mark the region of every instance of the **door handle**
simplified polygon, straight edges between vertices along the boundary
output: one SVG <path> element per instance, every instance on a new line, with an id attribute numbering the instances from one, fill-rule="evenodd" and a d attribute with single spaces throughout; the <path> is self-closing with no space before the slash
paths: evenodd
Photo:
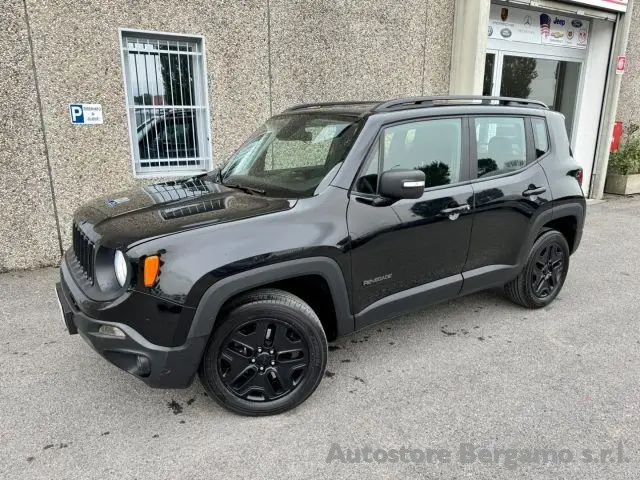
<path id="1" fill-rule="evenodd" d="M 471 210 L 471 208 L 469 204 L 464 204 L 456 207 L 446 208 L 439 212 L 443 215 L 451 216 L 469 211 Z"/>
<path id="2" fill-rule="evenodd" d="M 538 187 L 532 186 L 525 191 L 521 194 L 525 197 L 534 196 L 542 194 L 546 192 L 546 188 L 544 187 Z"/>

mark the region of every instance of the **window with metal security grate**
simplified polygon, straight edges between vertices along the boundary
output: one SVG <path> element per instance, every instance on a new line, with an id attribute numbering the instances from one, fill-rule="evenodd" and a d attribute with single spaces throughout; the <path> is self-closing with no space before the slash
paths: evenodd
<path id="1" fill-rule="evenodd" d="M 134 172 L 137 177 L 187 175 L 211 170 L 211 159 L 208 97 L 207 93 L 206 62 L 203 38 L 130 31 L 122 31 L 122 57 L 131 140 Z"/>

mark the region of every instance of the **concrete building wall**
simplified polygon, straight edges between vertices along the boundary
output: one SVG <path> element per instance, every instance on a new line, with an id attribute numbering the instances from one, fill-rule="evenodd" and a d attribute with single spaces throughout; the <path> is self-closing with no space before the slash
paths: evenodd
<path id="1" fill-rule="evenodd" d="M 0 220 L 0 271 L 50 265 L 58 260 L 60 252 L 42 131 L 36 91 L 36 86 L 29 45 L 28 33 L 23 0 L 9 0 L 2 3 L 0 45 L 0 71 L 2 75 L 2 86 L 0 90 L 0 202 L 2 209 Z"/>
<path id="2" fill-rule="evenodd" d="M 630 122 L 634 122 L 640 125 L 640 6 L 636 3 L 633 8 L 631 24 L 627 48 L 627 55 L 628 59 L 622 79 L 616 119 L 623 121 L 626 125 Z"/>
<path id="3" fill-rule="evenodd" d="M 119 28 L 128 28 L 205 36 L 214 158 L 219 161 L 231 152 L 247 131 L 252 130 L 268 116 L 267 10 L 265 2 L 234 2 L 217 0 L 206 2 L 195 1 L 175 2 L 115 2 L 105 1 L 75 2 L 29 2 L 29 15 L 44 108 L 44 120 L 49 142 L 49 150 L 64 245 L 69 245 L 71 219 L 74 210 L 88 198 L 120 190 L 135 184 L 132 169 L 121 61 Z M 71 124 L 67 105 L 80 102 L 103 104 L 104 125 L 80 126 Z"/>
<path id="4" fill-rule="evenodd" d="M 298 102 L 358 99 L 380 99 L 405 95 L 444 94 L 448 91 L 454 9 L 454 0 L 411 0 L 403 3 L 390 0 L 278 0 L 144 1 L 88 0 L 80 3 L 61 0 L 12 0 L 2 14 L 10 22 L 9 35 L 1 37 L 0 67 L 9 69 L 13 84 L 0 93 L 1 106 L 20 109 L 20 118 L 0 119 L 0 139 L 2 160 L 3 174 L 0 184 L 0 199 L 8 208 L 9 225 L 0 225 L 0 269 L 28 268 L 58 262 L 60 252 L 35 89 L 25 20 L 30 22 L 53 185 L 64 249 L 70 244 L 70 228 L 73 211 L 87 199 L 142 183 L 132 173 L 120 48 L 120 28 L 205 36 L 214 164 L 223 160 L 269 115 Z M 101 103 L 105 124 L 90 126 L 72 125 L 69 119 L 69 103 Z"/>
<path id="5" fill-rule="evenodd" d="M 448 88 L 454 1 L 414 0 L 399 2 L 369 0 L 294 2 L 287 0 L 271 0 L 271 55 L 273 108 L 276 112 L 292 104 L 328 100 L 364 100 L 427 94 L 447 94 Z"/>

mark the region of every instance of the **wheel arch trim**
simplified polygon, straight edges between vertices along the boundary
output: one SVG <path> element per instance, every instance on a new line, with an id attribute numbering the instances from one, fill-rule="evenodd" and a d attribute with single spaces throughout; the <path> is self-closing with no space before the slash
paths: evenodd
<path id="1" fill-rule="evenodd" d="M 309 257 L 261 267 L 245 271 L 220 280 L 207 289 L 201 298 L 188 334 L 188 338 L 203 336 L 209 336 L 212 332 L 220 310 L 226 301 L 238 294 L 275 282 L 308 275 L 320 275 L 326 282 L 329 287 L 335 309 L 338 335 L 341 336 L 354 331 L 354 318 L 351 312 L 348 293 L 343 273 L 338 264 L 332 259 L 325 257 Z"/>
<path id="2" fill-rule="evenodd" d="M 529 234 L 526 242 L 521 249 L 518 259 L 518 265 L 519 269 L 523 267 L 526 261 L 530 251 L 537 238 L 542 227 L 548 223 L 554 220 L 565 217 L 575 217 L 577 221 L 577 228 L 574 252 L 579 242 L 585 215 L 585 206 L 576 203 L 570 204 L 555 205 L 551 208 L 545 210 L 535 217 L 529 230 Z"/>
<path id="3" fill-rule="evenodd" d="M 553 208 L 548 208 L 536 216 L 532 221 L 526 241 L 521 248 L 518 257 L 517 270 L 518 272 L 523 268 L 526 263 L 527 259 L 532 247 L 536 240 L 542 227 L 554 219 Z"/>
<path id="4" fill-rule="evenodd" d="M 584 198 L 582 198 L 580 203 L 569 203 L 555 206 L 553 209 L 553 220 L 570 217 L 574 217 L 576 221 L 576 230 L 572 245 L 570 245 L 570 250 L 573 254 L 577 249 L 580 243 L 586 215 L 586 202 Z"/>

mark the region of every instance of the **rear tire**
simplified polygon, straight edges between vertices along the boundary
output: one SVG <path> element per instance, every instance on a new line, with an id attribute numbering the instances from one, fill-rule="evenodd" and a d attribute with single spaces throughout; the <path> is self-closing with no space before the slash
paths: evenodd
<path id="1" fill-rule="evenodd" d="M 323 376 L 326 366 L 328 354 L 327 340 L 320 320 L 308 304 L 298 297 L 285 291 L 274 289 L 262 289 L 246 294 L 234 301 L 223 313 L 224 317 L 212 334 L 200 367 L 199 376 L 206 391 L 221 405 L 239 414 L 254 416 L 277 414 L 292 409 L 304 401 L 315 391 Z"/>
<path id="2" fill-rule="evenodd" d="M 525 266 L 517 278 L 505 285 L 506 296 L 515 303 L 524 307 L 533 309 L 545 307 L 553 301 L 563 287 L 569 268 L 570 249 L 565 238 L 559 231 L 549 230 L 541 234 L 533 245 Z"/>

